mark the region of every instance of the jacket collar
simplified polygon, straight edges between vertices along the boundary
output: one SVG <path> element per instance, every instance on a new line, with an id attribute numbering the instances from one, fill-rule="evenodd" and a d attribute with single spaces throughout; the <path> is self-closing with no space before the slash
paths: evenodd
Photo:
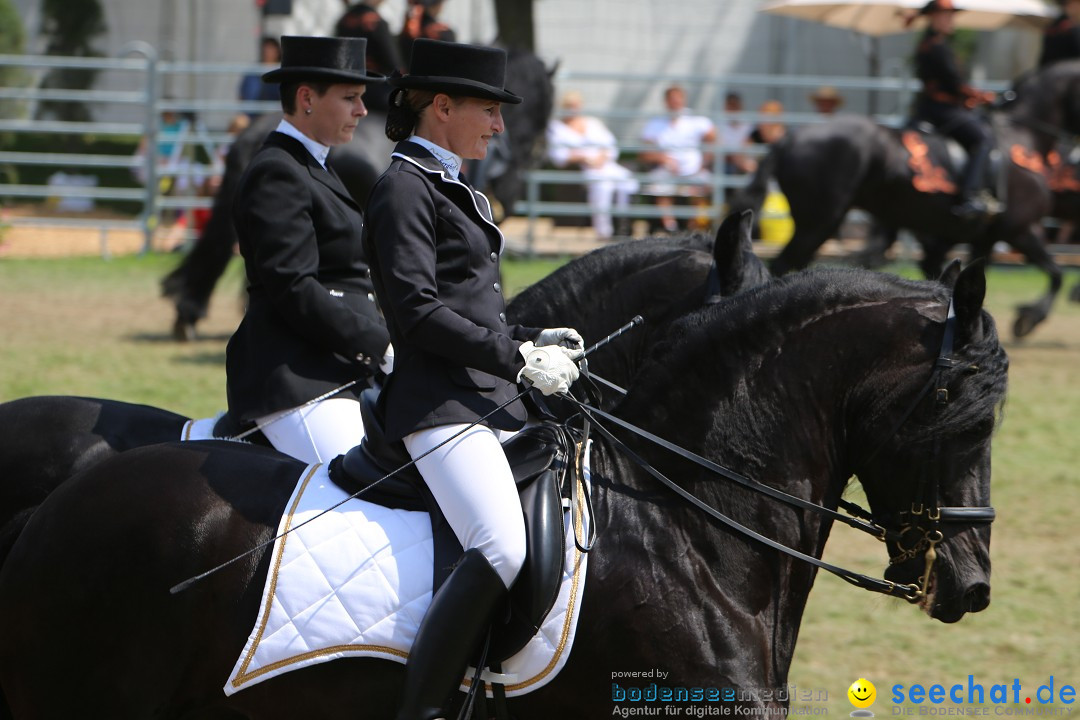
<path id="1" fill-rule="evenodd" d="M 336 173 L 328 166 L 324 169 L 300 141 L 281 132 L 275 131 L 269 134 L 264 145 L 278 147 L 286 151 L 307 168 L 313 179 L 328 187 L 351 206 L 360 211 L 358 204 L 348 191 Z"/>
<path id="2" fill-rule="evenodd" d="M 498 234 L 500 255 L 505 247 L 505 238 L 498 226 L 494 223 L 490 203 L 484 194 L 473 189 L 466 181 L 464 173 L 460 174 L 457 180 L 450 177 L 440 161 L 429 151 L 422 146 L 407 140 L 398 143 L 391 156 L 417 167 L 425 173 L 432 182 L 440 182 L 450 185 L 459 186 L 467 191 L 479 217 Z"/>

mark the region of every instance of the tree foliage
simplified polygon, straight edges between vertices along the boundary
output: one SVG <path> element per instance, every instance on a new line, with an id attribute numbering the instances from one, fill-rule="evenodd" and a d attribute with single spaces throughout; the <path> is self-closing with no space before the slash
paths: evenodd
<path id="1" fill-rule="evenodd" d="M 0 0 L 0 54 L 20 55 L 24 52 L 25 39 L 22 21 L 11 0 Z M 26 84 L 26 75 L 21 68 L 13 66 L 0 66 L 0 86 L 7 87 L 20 87 Z M 0 101 L 0 117 L 15 117 L 19 115 L 19 101 L 15 100 L 5 99 Z"/>
<path id="2" fill-rule="evenodd" d="M 535 52 L 535 34 L 533 12 L 533 0 L 494 0 L 495 11 L 499 43 L 508 48 L 516 48 Z"/>
<path id="3" fill-rule="evenodd" d="M 93 47 L 93 41 L 107 30 L 100 0 L 44 0 L 42 7 L 41 35 L 46 39 L 45 55 L 84 57 L 100 57 L 101 53 Z M 85 68 L 55 68 L 48 73 L 40 85 L 44 88 L 87 89 L 93 85 L 98 70 Z M 64 101 L 41 102 L 38 113 L 40 117 L 53 117 L 64 120 L 83 121 L 90 119 L 89 109 L 84 103 Z"/>

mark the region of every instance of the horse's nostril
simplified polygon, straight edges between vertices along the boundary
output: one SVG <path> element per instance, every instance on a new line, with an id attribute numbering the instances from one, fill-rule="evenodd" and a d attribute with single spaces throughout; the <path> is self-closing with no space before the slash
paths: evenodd
<path id="1" fill-rule="evenodd" d="M 967 589 L 964 596 L 964 606 L 968 612 L 978 612 L 985 609 L 989 605 L 990 599 L 990 586 L 986 583 L 976 583 Z"/>

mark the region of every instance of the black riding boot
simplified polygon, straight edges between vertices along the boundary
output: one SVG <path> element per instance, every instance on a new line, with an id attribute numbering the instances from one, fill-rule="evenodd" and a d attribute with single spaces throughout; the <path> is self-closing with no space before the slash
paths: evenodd
<path id="1" fill-rule="evenodd" d="M 506 589 L 499 575 L 480 551 L 474 548 L 466 551 L 445 582 L 436 593 L 428 610 L 422 621 L 407 661 L 403 701 L 396 720 L 430 720 L 443 717 L 453 695 L 460 685 L 470 661 L 475 659 L 482 640 L 490 625 L 494 610 L 506 594 Z"/>

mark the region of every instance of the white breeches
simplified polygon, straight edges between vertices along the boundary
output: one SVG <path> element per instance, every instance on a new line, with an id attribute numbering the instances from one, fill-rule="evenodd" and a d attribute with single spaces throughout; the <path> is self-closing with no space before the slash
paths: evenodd
<path id="1" fill-rule="evenodd" d="M 611 165 L 596 169 L 589 169 L 583 172 L 586 178 L 587 200 L 592 212 L 592 226 L 600 238 L 610 238 L 613 233 L 613 225 L 611 215 L 612 206 L 623 208 L 628 206 L 630 196 L 638 190 L 639 185 L 628 169 L 618 165 Z"/>
<path id="2" fill-rule="evenodd" d="M 280 412 L 258 418 L 256 422 L 275 449 L 308 463 L 328 462 L 338 455 L 343 454 L 360 443 L 364 436 L 359 400 L 351 398 L 334 397 L 298 410 Z"/>
<path id="3" fill-rule="evenodd" d="M 507 587 L 511 585 L 524 563 L 526 552 L 526 539 L 524 519 L 512 472 L 500 443 L 499 431 L 478 425 L 418 461 L 416 465 L 464 549 L 478 548 L 498 573 Z M 404 442 L 409 454 L 415 459 L 463 430 L 468 424 L 453 424 L 417 431 L 405 437 Z"/>

